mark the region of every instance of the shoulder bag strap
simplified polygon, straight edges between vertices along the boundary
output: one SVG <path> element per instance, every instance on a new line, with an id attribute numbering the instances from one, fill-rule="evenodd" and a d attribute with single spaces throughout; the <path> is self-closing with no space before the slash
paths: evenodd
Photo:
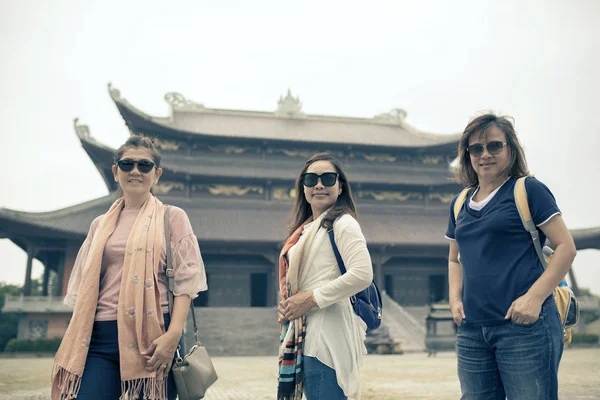
<path id="1" fill-rule="evenodd" d="M 522 223 L 524 227 L 529 233 L 532 239 L 535 249 L 544 269 L 547 267 L 547 262 L 542 249 L 540 241 L 539 232 L 532 218 L 528 203 L 528 199 L 525 184 L 526 177 L 521 177 L 516 180 L 514 191 L 514 196 L 517 209 L 521 218 Z"/>
<path id="2" fill-rule="evenodd" d="M 454 204 L 453 211 L 455 221 L 455 225 L 458 218 L 459 213 L 471 189 L 471 187 L 466 187 L 468 188 L 463 189 L 457 198 Z"/>
<path id="3" fill-rule="evenodd" d="M 170 224 L 169 215 L 171 206 L 165 206 L 164 219 L 164 223 L 166 254 L 166 262 L 167 266 L 166 270 L 166 274 L 168 281 L 168 299 L 169 315 L 172 316 L 174 300 L 174 272 L 172 262 L 171 244 L 170 235 Z M 195 343 L 199 345 L 202 343 L 200 343 L 194 307 L 192 299 L 190 306 L 193 322 Z M 179 345 L 178 350 L 179 352 Z"/>
<path id="4" fill-rule="evenodd" d="M 338 266 L 342 275 L 346 273 L 347 271 L 341 255 L 335 242 L 333 227 L 328 231 L 328 233 L 334 254 L 336 258 Z M 352 295 L 354 296 L 350 296 L 350 300 L 353 305 L 356 301 L 356 295 Z"/>
<path id="5" fill-rule="evenodd" d="M 342 275 L 346 273 L 346 268 L 340 253 L 335 242 L 334 233 L 333 228 L 328 231 L 328 232 L 330 240 L 333 250 L 335 256 L 340 270 Z"/>

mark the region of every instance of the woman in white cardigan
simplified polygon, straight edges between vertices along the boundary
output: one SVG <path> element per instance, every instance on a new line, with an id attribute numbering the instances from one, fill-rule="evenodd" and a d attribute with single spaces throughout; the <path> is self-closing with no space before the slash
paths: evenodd
<path id="1" fill-rule="evenodd" d="M 278 399 L 295 400 L 302 398 L 303 391 L 308 400 L 334 400 L 360 397 L 360 380 L 359 369 L 366 351 L 364 343 L 367 325 L 353 311 L 349 297 L 368 287 L 373 279 L 372 262 L 359 224 L 356 219 L 356 210 L 348 180 L 338 161 L 328 153 L 319 153 L 309 159 L 301 171 L 296 182 L 296 199 L 291 216 L 293 223 L 280 256 L 279 280 L 282 299 L 278 307 L 279 321 L 282 325 L 281 337 Z M 327 232 L 333 228 L 335 241 L 347 269 L 345 274 L 341 275 Z"/>

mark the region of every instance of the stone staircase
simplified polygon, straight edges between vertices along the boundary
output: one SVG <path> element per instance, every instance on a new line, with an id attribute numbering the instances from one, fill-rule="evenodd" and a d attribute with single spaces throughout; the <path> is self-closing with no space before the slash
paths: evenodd
<path id="1" fill-rule="evenodd" d="M 279 326 L 276 316 L 276 308 L 240 307 L 197 307 L 195 310 L 198 323 L 200 340 L 211 356 L 274 356 L 278 354 Z M 424 319 L 427 314 L 427 307 L 410 309 L 419 318 L 420 313 L 424 312 L 422 324 L 410 313 L 382 291 L 383 311 L 383 319 L 380 328 L 367 334 L 366 345 L 370 353 L 392 353 L 425 351 L 425 334 Z M 186 327 L 185 344 L 188 349 L 193 343 L 193 325 L 190 313 Z"/>
<path id="2" fill-rule="evenodd" d="M 397 303 L 386 293 L 382 291 L 383 313 L 382 326 L 385 330 L 391 342 L 398 344 L 403 352 L 421 352 L 425 351 L 425 326 L 424 321 L 421 323 L 403 307 Z"/>
<path id="3" fill-rule="evenodd" d="M 266 308 L 252 307 L 243 308 L 239 307 L 196 307 L 195 309 L 199 330 L 200 340 L 211 356 L 274 356 L 278 355 L 279 328 L 275 307 Z M 187 320 L 185 342 L 188 349 L 193 343 L 193 325 L 190 313 Z"/>
<path id="4" fill-rule="evenodd" d="M 424 328 L 426 327 L 426 319 L 429 314 L 431 309 L 430 305 L 425 305 L 421 306 L 402 306 L 406 312 L 408 312 L 413 318 L 415 320 Z"/>

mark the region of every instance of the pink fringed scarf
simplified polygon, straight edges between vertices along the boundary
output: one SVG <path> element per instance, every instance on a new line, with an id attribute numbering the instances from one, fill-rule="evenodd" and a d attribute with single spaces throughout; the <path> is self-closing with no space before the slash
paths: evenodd
<path id="1" fill-rule="evenodd" d="M 145 358 L 141 353 L 145 351 L 153 341 L 165 332 L 161 309 L 157 281 L 157 272 L 164 241 L 164 230 L 163 225 L 164 205 L 152 195 L 143 205 L 130 232 L 126 245 L 117 315 L 122 395 L 127 394 L 128 398 L 137 398 L 142 394 L 144 399 L 166 400 L 166 379 L 162 371 L 149 372 L 145 368 Z M 72 318 L 55 358 L 52 373 L 52 400 L 75 399 L 79 391 L 87 357 L 98 299 L 100 273 L 103 253 L 107 240 L 115 230 L 124 202 L 122 198 L 116 201 L 102 219 L 95 234 L 87 256 Z"/>

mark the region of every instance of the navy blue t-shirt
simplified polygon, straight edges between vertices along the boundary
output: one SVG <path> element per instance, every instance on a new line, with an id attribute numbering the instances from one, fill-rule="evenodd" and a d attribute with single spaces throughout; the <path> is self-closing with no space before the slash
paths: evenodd
<path id="1" fill-rule="evenodd" d="M 514 300 L 526 293 L 543 272 L 543 267 L 538 257 L 529 233 L 525 230 L 515 204 L 514 189 L 517 178 L 511 177 L 499 190 L 491 200 L 479 211 L 471 209 L 468 205 L 475 189 L 471 190 L 459 213 L 457 224 L 454 219 L 453 210 L 457 196 L 451 201 L 449 222 L 446 236 L 457 241 L 460 253 L 460 259 L 463 269 L 463 289 L 462 298 L 467 325 L 491 325 L 505 322 L 504 318 L 510 306 Z M 533 177 L 528 177 L 525 182 L 529 206 L 534 223 L 539 226 L 560 211 L 551 192 L 544 184 Z M 540 243 L 544 243 L 546 238 L 540 230 Z"/>

